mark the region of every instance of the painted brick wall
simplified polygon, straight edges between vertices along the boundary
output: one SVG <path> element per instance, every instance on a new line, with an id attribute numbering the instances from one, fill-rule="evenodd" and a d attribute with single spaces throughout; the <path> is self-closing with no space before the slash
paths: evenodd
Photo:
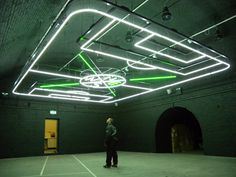
<path id="1" fill-rule="evenodd" d="M 49 102 L 33 101 L 13 99 L 1 100 L 0 113 L 0 142 L 1 146 L 0 151 L 0 158 L 9 157 L 30 156 L 43 155 L 44 141 L 44 122 L 46 118 L 54 118 L 59 119 L 59 154 L 70 153 L 93 152 L 104 151 L 103 143 L 105 123 L 106 117 L 111 115 L 110 108 L 108 107 L 103 107 L 96 105 L 63 104 L 61 103 Z M 56 109 L 57 111 L 57 115 L 53 116 L 49 114 L 49 110 Z"/>
<path id="2" fill-rule="evenodd" d="M 117 117 L 119 118 L 120 136 L 120 149 L 123 150 L 135 151 L 152 152 L 156 152 L 156 146 L 155 131 L 157 122 L 162 113 L 169 108 L 175 106 L 179 106 L 185 108 L 194 114 L 200 125 L 202 130 L 203 139 L 204 153 L 210 155 L 236 156 L 236 108 L 235 110 L 236 102 L 236 84 L 234 83 L 223 84 L 219 86 L 200 90 L 196 90 L 188 93 L 183 91 L 183 94 L 179 95 L 174 95 L 161 96 L 153 94 L 149 96 L 141 97 L 134 102 L 130 102 L 120 105 L 117 111 Z"/>

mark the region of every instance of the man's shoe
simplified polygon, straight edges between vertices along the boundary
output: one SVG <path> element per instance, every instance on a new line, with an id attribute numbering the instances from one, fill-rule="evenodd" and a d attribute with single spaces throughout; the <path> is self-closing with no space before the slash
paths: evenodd
<path id="1" fill-rule="evenodd" d="M 102 167 L 106 168 L 110 168 L 112 166 L 105 165 Z"/>
<path id="2" fill-rule="evenodd" d="M 112 167 L 116 167 L 117 169 L 117 164 L 113 164 Z"/>

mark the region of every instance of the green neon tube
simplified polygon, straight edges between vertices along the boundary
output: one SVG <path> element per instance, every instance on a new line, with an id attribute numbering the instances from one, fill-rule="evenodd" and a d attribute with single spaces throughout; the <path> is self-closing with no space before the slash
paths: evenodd
<path id="1" fill-rule="evenodd" d="M 130 81 L 138 81 L 153 80 L 163 80 L 176 78 L 176 76 L 159 76 L 157 77 L 153 77 L 139 78 L 134 78 L 128 80 Z"/>
<path id="2" fill-rule="evenodd" d="M 162 63 L 167 64 L 165 65 L 175 66 L 176 68 L 177 65 L 167 62 L 163 61 L 159 61 Z"/>
<path id="3" fill-rule="evenodd" d="M 82 55 L 83 54 L 79 53 L 79 56 L 84 62 L 92 71 L 96 76 L 97 74 L 96 72 L 90 65 Z M 115 96 L 117 95 L 110 89 L 112 88 L 107 87 L 111 93 Z"/>
<path id="4" fill-rule="evenodd" d="M 80 41 L 82 41 L 86 38 L 83 36 L 82 36 L 80 37 Z"/>
<path id="5" fill-rule="evenodd" d="M 80 52 L 79 55 L 79 56 L 83 61 L 91 70 L 96 76 L 97 74 L 95 70 L 94 70 L 86 60 L 81 54 Z"/>
<path id="6" fill-rule="evenodd" d="M 108 83 L 108 85 L 114 86 L 120 84 L 122 82 L 112 82 Z"/>
<path id="7" fill-rule="evenodd" d="M 79 83 L 63 83 L 59 84 L 49 84 L 41 85 L 40 88 L 46 88 L 61 87 L 66 87 L 77 86 L 81 84 Z"/>

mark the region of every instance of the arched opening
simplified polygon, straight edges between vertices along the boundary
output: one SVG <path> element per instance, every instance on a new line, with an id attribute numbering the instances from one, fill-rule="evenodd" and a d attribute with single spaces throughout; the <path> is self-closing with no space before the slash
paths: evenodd
<path id="1" fill-rule="evenodd" d="M 168 153 L 173 152 L 186 152 L 198 150 L 202 150 L 202 134 L 200 126 L 197 120 L 193 114 L 191 112 L 184 108 L 180 107 L 174 107 L 168 109 L 162 113 L 162 114 L 157 122 L 156 129 L 156 152 Z"/>

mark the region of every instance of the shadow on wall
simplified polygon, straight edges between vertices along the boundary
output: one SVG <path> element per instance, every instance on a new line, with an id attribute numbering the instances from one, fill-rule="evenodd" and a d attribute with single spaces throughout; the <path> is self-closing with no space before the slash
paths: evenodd
<path id="1" fill-rule="evenodd" d="M 165 153 L 170 153 L 187 152 L 191 151 L 202 150 L 202 134 L 200 126 L 197 120 L 193 114 L 193 113 L 184 108 L 180 107 L 174 107 L 168 109 L 162 113 L 162 114 L 157 122 L 156 129 L 156 152 Z"/>

